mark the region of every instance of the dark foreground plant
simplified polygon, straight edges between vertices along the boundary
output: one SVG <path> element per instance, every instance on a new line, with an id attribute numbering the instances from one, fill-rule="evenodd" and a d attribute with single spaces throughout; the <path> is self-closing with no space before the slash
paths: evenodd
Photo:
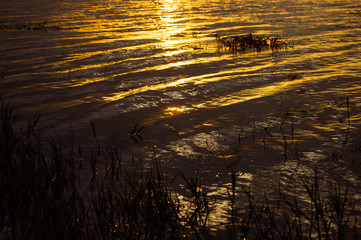
<path id="1" fill-rule="evenodd" d="M 63 239 L 80 234 L 82 227 L 80 219 L 86 212 L 84 204 L 77 190 L 78 180 L 79 161 L 72 155 L 63 151 L 60 143 L 55 140 L 50 140 L 48 147 L 48 156 L 44 154 L 45 150 L 40 135 L 36 130 L 36 125 L 39 119 L 38 117 L 28 123 L 27 127 L 20 129 L 15 129 L 16 120 L 13 110 L 9 105 L 1 104 L 0 136 L 0 200 L 1 208 L 0 237 L 5 238 L 10 237 L 23 239 L 27 238 L 36 239 L 51 239 L 58 238 Z"/>
<path id="2" fill-rule="evenodd" d="M 171 191 L 169 183 L 157 161 L 154 160 L 154 170 L 130 172 L 125 168 L 118 151 L 115 147 L 105 150 L 100 147 L 98 140 L 96 149 L 91 147 L 87 150 L 88 156 L 84 156 L 83 152 L 80 148 L 76 153 L 73 147 L 64 148 L 59 140 L 53 138 L 45 143 L 37 130 L 38 116 L 25 127 L 17 127 L 16 118 L 11 105 L 2 103 L 0 118 L 0 239 L 167 239 L 202 238 L 207 231 L 208 216 L 209 212 L 203 210 L 207 205 L 207 195 L 193 191 L 202 187 L 196 182 L 186 181 L 189 186 L 190 200 L 187 204 L 181 203 L 175 193 Z M 94 125 L 92 124 L 94 135 L 96 137 Z"/>
<path id="3" fill-rule="evenodd" d="M 114 147 L 104 150 L 96 139 L 96 148 L 89 147 L 85 152 L 80 148 L 75 152 L 73 146 L 65 147 L 56 139 L 44 140 L 36 128 L 40 117 L 36 117 L 24 127 L 19 127 L 12 106 L 2 103 L 0 115 L 0 239 L 209 239 L 214 238 L 209 228 L 213 205 L 200 181 L 197 177 L 187 177 L 181 174 L 184 179 L 189 198 L 181 201 L 178 195 L 172 190 L 172 186 L 156 159 L 152 170 L 130 170 L 122 160 L 118 150 Z M 320 188 L 317 171 L 312 180 L 299 176 L 306 196 L 302 201 L 282 190 L 279 194 L 278 205 L 270 202 L 267 196 L 262 199 L 257 198 L 250 188 L 239 191 L 236 174 L 232 174 L 231 188 L 228 192 L 230 216 L 228 239 L 355 239 L 360 236 L 360 225 L 357 218 L 359 205 L 351 199 L 347 187 L 343 188 L 338 185 L 325 192 Z M 242 205 L 244 199 L 248 202 L 247 206 Z M 92 123 L 94 136 L 96 137 L 95 127 Z"/>
<path id="4" fill-rule="evenodd" d="M 256 196 L 256 192 L 251 191 L 251 188 L 242 188 L 243 195 L 247 196 L 248 206 L 239 206 L 236 210 L 232 208 L 235 213 L 232 219 L 232 226 L 236 236 L 231 239 L 359 239 L 361 234 L 358 216 L 360 216 L 360 207 L 359 203 L 351 199 L 348 186 L 334 185 L 329 185 L 329 189 L 324 189 L 320 188 L 317 170 L 314 171 L 313 180 L 299 175 L 299 180 L 303 187 L 300 191 L 297 196 L 288 193 L 287 189 L 280 188 L 278 199 L 272 199 L 272 205 L 267 195 L 262 198 Z M 234 182 L 231 187 L 234 189 Z"/>

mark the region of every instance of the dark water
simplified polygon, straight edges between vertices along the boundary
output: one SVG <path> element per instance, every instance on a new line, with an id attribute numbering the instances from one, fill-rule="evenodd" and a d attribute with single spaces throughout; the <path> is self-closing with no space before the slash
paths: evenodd
<path id="1" fill-rule="evenodd" d="M 95 124 L 100 140 L 105 145 L 114 141 L 119 145 L 124 155 L 140 159 L 146 166 L 148 158 L 157 157 L 171 170 L 180 169 L 186 174 L 200 174 L 208 185 L 210 195 L 219 197 L 226 196 L 231 172 L 238 172 L 240 183 L 264 189 L 297 171 L 308 174 L 316 165 L 327 183 L 348 182 L 355 187 L 354 198 L 359 199 L 360 174 L 355 162 L 343 160 L 339 157 L 355 151 L 350 158 L 354 159 L 358 141 L 356 132 L 360 129 L 361 85 L 361 2 L 352 0 L 315 1 L 177 0 L 99 0 L 95 1 L 83 0 L 22 0 L 0 1 L 0 94 L 6 99 L 12 98 L 21 117 L 41 113 L 43 128 L 64 136 L 73 128 L 78 142 L 88 144 L 91 140 L 90 120 Z M 275 52 L 268 50 L 258 53 L 253 51 L 237 54 L 220 49 L 215 36 L 252 33 L 261 37 L 278 36 L 289 41 L 293 48 Z M 136 141 L 128 136 L 136 124 L 143 127 Z M 215 221 L 221 223 L 227 212 L 219 210 Z M 298 186 L 288 183 L 297 192 Z"/>

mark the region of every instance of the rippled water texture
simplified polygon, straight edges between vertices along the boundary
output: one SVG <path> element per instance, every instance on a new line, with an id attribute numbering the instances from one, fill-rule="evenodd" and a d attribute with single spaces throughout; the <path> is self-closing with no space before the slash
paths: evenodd
<path id="1" fill-rule="evenodd" d="M 342 172 L 342 177 L 356 186 L 360 184 L 360 177 L 338 158 L 360 125 L 361 89 L 361 5 L 359 1 L 349 0 L 296 1 L 292 0 L 221 0 L 51 0 L 3 0 L 0 4 L 0 94 L 7 99 L 13 98 L 20 116 L 28 116 L 41 112 L 43 128 L 56 131 L 58 135 L 68 133 L 72 127 L 79 143 L 88 143 L 91 139 L 90 120 L 96 126 L 99 138 L 104 143 L 116 142 L 125 154 L 140 157 L 146 164 L 149 154 L 158 156 L 171 169 L 181 169 L 185 174 L 202 173 L 209 182 L 210 194 L 227 196 L 226 185 L 219 184 L 228 181 L 230 172 L 240 172 L 240 181 L 264 187 L 267 182 L 277 182 L 280 176 L 291 174 L 296 168 L 309 169 L 316 165 L 331 182 L 341 180 L 333 177 L 335 172 Z M 235 54 L 220 48 L 214 35 L 225 36 L 238 34 L 245 35 L 252 32 L 261 37 L 278 36 L 289 41 L 293 48 L 274 52 L 270 50 Z M 44 27 L 39 30 L 20 28 L 16 24 L 32 26 L 45 21 Z M 140 135 L 129 136 L 136 123 Z"/>

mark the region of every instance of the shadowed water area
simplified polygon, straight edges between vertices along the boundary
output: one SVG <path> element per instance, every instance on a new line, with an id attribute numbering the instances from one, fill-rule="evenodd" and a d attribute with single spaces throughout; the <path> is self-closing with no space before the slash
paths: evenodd
<path id="1" fill-rule="evenodd" d="M 104 146 L 116 143 L 124 157 L 146 167 L 151 166 L 151 159 L 157 157 L 172 177 L 179 169 L 186 175 L 198 174 L 208 189 L 209 194 L 218 199 L 220 207 L 213 218 L 214 224 L 222 224 L 228 213 L 221 200 L 226 198 L 231 173 L 236 172 L 241 186 L 250 186 L 257 191 L 266 192 L 281 182 L 287 186 L 290 193 L 301 194 L 297 181 L 291 180 L 294 173 L 311 174 L 317 168 L 325 186 L 332 183 L 349 183 L 354 198 L 360 200 L 360 142 L 359 136 L 361 112 L 361 3 L 353 0 L 292 1 L 202 0 L 58 0 L 54 1 L 32 0 L 0 1 L 0 95 L 15 104 L 19 118 L 26 119 L 37 113 L 41 114 L 42 133 L 55 133 L 67 142 L 72 128 L 76 145 L 94 144 L 90 121 L 94 123 L 100 143 Z M 288 40 L 289 48 L 276 51 L 264 49 L 260 52 L 252 50 L 236 53 L 222 47 L 215 36 L 246 35 L 250 33 L 262 37 L 280 37 Z M 182 187 L 178 191 L 182 196 Z"/>

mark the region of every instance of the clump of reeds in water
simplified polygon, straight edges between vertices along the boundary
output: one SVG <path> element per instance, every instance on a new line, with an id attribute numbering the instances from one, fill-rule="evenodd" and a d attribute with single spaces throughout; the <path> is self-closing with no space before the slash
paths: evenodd
<path id="1" fill-rule="evenodd" d="M 244 36 L 240 35 L 220 37 L 218 34 L 215 35 L 217 40 L 221 47 L 234 52 L 239 53 L 245 52 L 249 50 L 256 50 L 258 53 L 266 49 L 270 49 L 273 51 L 283 50 L 287 50 L 290 46 L 287 40 L 282 39 L 279 37 L 262 37 L 256 36 L 252 33 L 248 33 L 250 34 Z"/>

